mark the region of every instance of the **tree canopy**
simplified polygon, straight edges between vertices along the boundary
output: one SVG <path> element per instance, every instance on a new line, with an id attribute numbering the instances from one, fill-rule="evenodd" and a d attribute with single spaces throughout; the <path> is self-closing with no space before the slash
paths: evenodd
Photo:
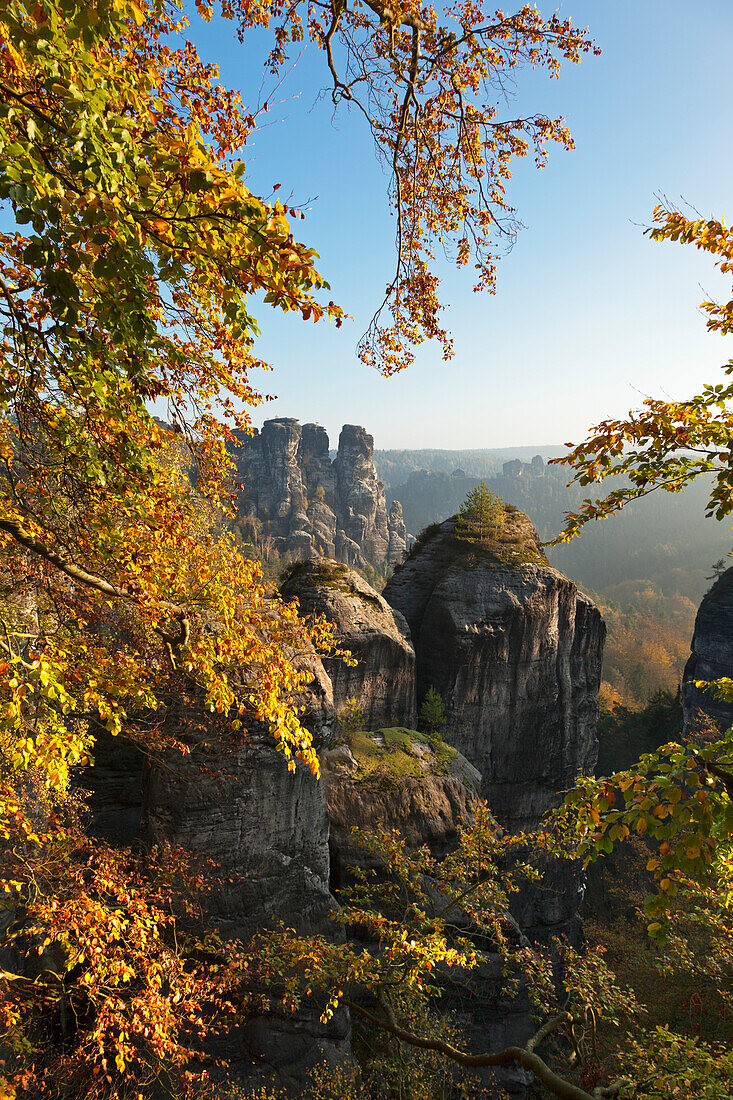
<path id="1" fill-rule="evenodd" d="M 189 704 L 198 731 L 236 746 L 250 723 L 265 724 L 293 768 L 297 756 L 317 773 L 319 761 L 292 698 L 310 675 L 299 663 L 304 651 L 333 649 L 325 623 L 305 623 L 264 584 L 258 564 L 243 558 L 226 526 L 232 497 L 228 447 L 260 398 L 249 380 L 257 361 L 252 299 L 311 320 L 343 320 L 309 249 L 290 229 L 298 212 L 250 193 L 239 153 L 257 120 L 183 36 L 186 20 L 176 0 L 9 0 L 0 21 L 0 199 L 16 224 L 0 232 L 0 587 L 0 840 L 3 846 L 3 941 L 38 952 L 38 975 L 2 970 L 2 1091 L 22 1095 L 118 1097 L 173 1074 L 183 1095 L 194 1087 L 187 1066 L 211 1015 L 269 1003 L 250 992 L 251 956 L 197 925 L 200 879 L 180 853 L 115 852 L 85 835 L 82 809 L 67 788 L 70 769 L 93 758 L 95 728 L 135 738 L 150 752 L 171 741 L 165 712 L 173 699 Z M 222 10 L 244 39 L 256 27 L 272 30 L 271 70 L 276 74 L 307 35 L 323 50 L 336 104 L 358 106 L 391 173 L 398 261 L 383 304 L 361 346 L 362 358 L 389 374 L 410 363 L 410 345 L 435 337 L 450 355 L 450 339 L 441 324 L 434 253 L 451 242 L 459 265 L 475 262 L 478 288 L 493 289 L 497 244 L 517 230 L 506 188 L 513 159 L 533 152 L 541 165 L 551 143 L 573 144 L 562 119 L 500 116 L 501 89 L 524 63 L 556 72 L 593 48 L 586 35 L 555 15 L 546 20 L 529 4 L 512 16 L 463 2 L 442 11 L 411 5 L 224 0 Z M 446 868 L 387 839 L 381 846 L 397 879 L 414 895 L 399 922 L 358 901 L 346 917 L 371 927 L 389 948 L 381 957 L 319 943 L 316 961 L 338 1004 L 342 982 L 370 984 L 388 1030 L 416 1042 L 379 997 L 397 981 L 421 994 L 432 966 L 472 963 L 467 943 L 454 943 L 424 890 L 424 875 L 443 875 L 509 962 L 535 977 L 538 1010 L 553 1014 L 537 1040 L 587 1014 L 588 999 L 607 997 L 608 975 L 582 960 L 560 1006 L 545 960 L 509 945 L 504 923 L 512 874 L 496 862 L 511 847 L 483 809 Z M 659 782 L 648 771 L 614 780 L 626 800 L 620 818 L 612 818 L 614 789 L 579 788 L 566 813 L 588 855 L 644 822 L 669 819 L 686 846 L 676 871 L 660 848 L 653 931 L 664 932 L 668 900 L 716 867 L 711 832 L 728 809 L 728 758 L 707 747 L 667 755 Z M 707 463 L 719 464 L 717 507 L 727 509 L 722 466 L 730 433 L 719 409 L 729 395 L 724 386 L 696 399 Z M 559 1095 L 588 1095 L 562 1082 L 529 1047 L 487 1055 L 532 1066 Z M 286 957 L 274 939 L 261 946 L 257 964 L 281 995 Z M 696 242 L 731 262 L 729 236 L 714 224 L 689 230 Z M 692 412 L 654 408 L 648 438 L 672 422 L 678 447 Z M 302 976 L 310 945 L 293 946 L 293 967 Z M 711 324 L 727 332 L 731 313 L 710 308 Z M 664 478 L 681 470 L 662 448 Z M 658 232 L 688 232 L 669 215 Z M 621 429 L 602 431 L 612 454 Z M 730 926 L 719 918 L 721 943 Z"/>
<path id="2" fill-rule="evenodd" d="M 504 524 L 504 502 L 486 486 L 482 480 L 474 489 L 469 490 L 464 501 L 459 510 L 456 528 L 456 536 L 467 541 L 483 542 L 501 532 Z"/>

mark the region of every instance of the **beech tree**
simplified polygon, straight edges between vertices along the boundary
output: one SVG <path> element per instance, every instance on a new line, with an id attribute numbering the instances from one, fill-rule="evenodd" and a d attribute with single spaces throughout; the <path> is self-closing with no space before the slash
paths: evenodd
<path id="1" fill-rule="evenodd" d="M 447 249 L 460 267 L 473 263 L 476 289 L 494 291 L 497 259 L 503 246 L 513 242 L 519 223 L 507 192 L 514 160 L 532 154 L 538 167 L 543 167 L 553 143 L 570 150 L 574 143 L 564 120 L 536 112 L 512 116 L 506 95 L 523 67 L 541 68 L 557 78 L 562 61 L 577 63 L 587 52 L 599 52 L 586 33 L 556 14 L 545 20 L 534 5 L 525 4 L 513 14 L 470 0 L 455 0 L 438 9 L 414 0 L 398 5 L 382 0 L 293 0 L 225 0 L 224 8 L 238 20 L 240 39 L 253 27 L 271 26 L 275 43 L 268 60 L 272 73 L 279 73 L 306 39 L 324 52 L 334 108 L 352 107 L 370 129 L 378 158 L 390 175 L 390 202 L 396 218 L 396 264 L 384 298 L 359 346 L 361 359 L 389 375 L 406 367 L 413 359 L 411 348 L 425 339 L 437 339 L 447 359 L 453 353 L 450 337 L 442 322 L 435 254 Z M 208 0 L 196 0 L 200 11 L 211 12 Z"/>
<path id="2" fill-rule="evenodd" d="M 706 515 L 721 519 L 733 512 L 733 410 L 733 382 L 726 381 L 733 373 L 733 358 L 722 368 L 724 381 L 706 384 L 699 395 L 675 401 L 647 397 L 641 407 L 630 411 L 626 418 L 603 421 L 591 430 L 586 440 L 578 445 L 568 444 L 569 453 L 556 461 L 571 467 L 574 481 L 584 486 L 602 483 L 608 477 L 622 477 L 626 483 L 603 498 L 585 500 L 577 513 L 569 513 L 564 530 L 554 542 L 566 541 L 578 534 L 587 521 L 609 517 L 634 500 L 658 490 L 679 494 L 696 477 L 707 474 L 712 480 Z M 647 232 L 654 241 L 670 241 L 691 245 L 709 254 L 722 274 L 733 273 L 733 235 L 722 220 L 688 219 L 680 211 L 660 205 L 654 209 L 654 224 Z M 700 308 L 707 316 L 707 330 L 729 336 L 733 331 L 733 298 L 726 303 L 702 302 Z"/>

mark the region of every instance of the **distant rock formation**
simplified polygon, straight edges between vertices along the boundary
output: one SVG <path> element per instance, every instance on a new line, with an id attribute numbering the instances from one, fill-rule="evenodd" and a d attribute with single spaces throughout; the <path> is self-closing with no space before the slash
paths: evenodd
<path id="1" fill-rule="evenodd" d="M 512 831 L 533 826 L 558 800 L 558 792 L 571 785 L 577 774 L 592 774 L 597 752 L 597 701 L 605 627 L 598 608 L 569 580 L 545 562 L 534 527 L 524 514 L 510 507 L 505 511 L 505 524 L 496 553 L 455 537 L 455 519 L 444 521 L 395 574 L 383 592 L 389 604 L 404 615 L 410 627 L 416 655 L 418 701 L 433 684 L 442 695 L 448 716 L 446 735 L 483 775 L 482 793 L 500 822 Z"/>
<path id="2" fill-rule="evenodd" d="M 315 559 L 293 565 L 281 584 L 281 593 L 287 600 L 297 596 L 303 614 L 321 614 L 335 626 L 335 633 L 339 643 L 349 650 L 357 662 L 355 666 L 346 665 L 341 659 L 324 659 L 324 665 L 332 683 L 333 705 L 337 713 L 345 706 L 347 699 L 355 698 L 363 710 L 369 729 L 391 726 L 415 727 L 415 656 L 406 622 L 360 575 L 342 563 L 325 559 Z"/>
<path id="3" fill-rule="evenodd" d="M 268 547 L 281 554 L 288 552 L 300 560 L 323 555 L 360 569 L 398 562 L 406 546 L 406 530 L 399 506 L 387 513 L 385 491 L 373 465 L 374 439 L 360 426 L 344 425 L 340 434 L 337 455 L 332 463 L 329 456 L 329 441 L 325 429 L 315 424 L 302 425 L 294 418 L 279 418 L 266 421 L 260 432 L 252 436 L 240 435 L 235 459 L 242 488 L 239 503 L 239 527 L 266 551 Z"/>
<path id="4" fill-rule="evenodd" d="M 394 500 L 391 505 L 388 517 L 388 536 L 387 563 L 392 566 L 401 564 L 405 553 L 408 537 L 401 504 L 399 500 Z"/>
<path id="5" fill-rule="evenodd" d="M 695 681 L 711 681 L 724 677 L 733 678 L 733 568 L 728 568 L 704 596 L 697 613 L 690 655 L 683 672 L 682 699 L 685 733 L 716 729 L 721 732 L 733 726 L 733 704 L 716 699 L 712 692 L 695 686 Z"/>
<path id="6" fill-rule="evenodd" d="M 528 477 L 544 477 L 546 472 L 543 457 L 538 454 L 532 458 L 531 463 L 523 462 L 518 459 L 511 460 L 503 463 L 503 475 L 505 478 Z"/>

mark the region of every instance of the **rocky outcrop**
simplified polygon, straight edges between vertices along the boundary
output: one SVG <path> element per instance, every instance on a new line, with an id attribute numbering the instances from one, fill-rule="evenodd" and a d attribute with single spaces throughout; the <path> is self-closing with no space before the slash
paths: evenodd
<path id="1" fill-rule="evenodd" d="M 398 560 L 407 536 L 399 510 L 387 515 L 384 487 L 373 465 L 374 439 L 361 426 L 343 425 L 334 462 L 330 461 L 328 436 L 323 428 L 314 424 L 301 425 L 293 418 L 279 418 L 266 421 L 260 432 L 250 436 L 241 433 L 234 456 L 241 485 L 238 524 L 243 534 L 259 544 L 266 555 L 270 549 L 304 559 L 322 555 L 361 569 L 383 566 L 385 562 Z"/>
<path id="2" fill-rule="evenodd" d="M 438 526 L 387 584 L 383 595 L 408 621 L 416 653 L 418 700 L 433 684 L 443 697 L 448 717 L 449 740 L 483 773 L 482 793 L 501 824 L 515 831 L 535 825 L 577 774 L 592 774 L 597 750 L 597 701 L 605 627 L 597 607 L 572 582 L 547 564 L 540 549 L 536 532 L 524 514 L 507 507 L 504 530 L 492 549 L 455 538 L 455 518 Z"/>
<path id="3" fill-rule="evenodd" d="M 320 758 L 330 826 L 331 865 L 332 879 L 338 885 L 347 867 L 372 865 L 372 861 L 352 843 L 351 833 L 354 828 L 397 828 L 411 847 L 429 846 L 434 855 L 443 855 L 455 843 L 459 825 L 469 821 L 473 813 L 481 778 L 476 769 L 452 747 L 430 740 L 416 731 L 400 727 L 361 733 L 352 733 L 346 741 L 322 751 Z"/>
<path id="4" fill-rule="evenodd" d="M 369 729 L 387 726 L 405 726 L 411 728 L 415 726 L 415 656 L 405 620 L 358 573 L 341 563 L 325 558 L 296 563 L 281 582 L 281 593 L 287 600 L 297 596 L 303 614 L 321 614 L 335 626 L 335 634 L 340 644 L 350 652 L 357 663 L 349 666 L 340 659 L 325 659 L 324 665 L 332 683 L 333 703 L 338 713 L 350 698 L 356 699 L 363 711 Z"/>
<path id="5" fill-rule="evenodd" d="M 459 827 L 471 821 L 482 779 L 478 771 L 451 746 L 412 730 L 398 728 L 350 734 L 347 740 L 322 751 L 320 759 L 330 821 L 332 884 L 338 891 L 355 870 L 379 871 L 382 863 L 374 853 L 360 846 L 351 831 L 356 827 L 367 830 L 377 827 L 398 830 L 411 848 L 429 847 L 433 855 L 439 858 L 455 847 Z M 461 1030 L 461 1045 L 477 1051 L 525 1044 L 533 1031 L 532 1008 L 526 995 L 508 991 L 501 956 L 486 950 L 486 940 L 460 902 L 446 908 L 446 898 L 439 885 L 423 875 L 420 885 L 453 928 L 468 937 L 478 935 L 477 966 L 467 969 L 439 964 L 431 976 L 439 993 L 433 1007 L 439 1011 L 449 1011 Z M 487 1095 L 508 1095 L 525 1098 L 532 1076 L 512 1065 L 496 1071 L 477 1071 Z M 521 934 L 515 926 L 507 926 L 508 935 Z"/>
<path id="6" fill-rule="evenodd" d="M 193 751 L 189 757 L 169 757 L 159 766 L 152 766 L 147 780 L 143 811 L 143 833 L 148 842 L 168 841 L 218 863 L 221 886 L 207 897 L 207 908 L 222 934 L 246 938 L 259 928 L 281 921 L 304 932 L 327 931 L 332 902 L 329 892 L 328 822 L 323 787 L 301 763 L 292 773 L 267 733 L 260 736 L 250 734 L 243 747 L 232 753 L 214 757 Z"/>
<path id="7" fill-rule="evenodd" d="M 682 691 L 682 698 L 685 732 L 725 731 L 733 725 L 733 704 L 716 699 L 711 691 L 696 687 L 695 681 L 711 681 L 724 677 L 733 678 L 733 567 L 723 573 L 702 600 L 696 618 L 690 656 L 684 669 Z"/>

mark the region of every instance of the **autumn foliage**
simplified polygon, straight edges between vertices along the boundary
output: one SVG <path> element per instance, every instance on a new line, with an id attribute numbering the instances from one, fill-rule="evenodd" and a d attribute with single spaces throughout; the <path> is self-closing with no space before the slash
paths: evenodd
<path id="1" fill-rule="evenodd" d="M 411 852 L 390 834 L 377 841 L 387 879 L 358 885 L 341 922 L 366 928 L 384 948 L 380 954 L 341 944 L 265 937 L 256 945 L 223 944 L 201 918 L 214 869 L 190 866 L 183 852 L 114 850 L 87 836 L 82 801 L 68 791 L 74 768 L 93 763 L 96 730 L 130 738 L 149 754 L 190 748 L 166 719 L 173 698 L 200 734 L 236 749 L 252 724 L 267 727 L 291 768 L 297 759 L 317 773 L 318 759 L 293 699 L 309 678 L 301 657 L 334 649 L 327 624 L 304 620 L 265 583 L 259 565 L 242 557 L 231 531 L 230 445 L 260 397 L 249 380 L 257 361 L 252 299 L 307 320 L 343 320 L 309 249 L 292 234 L 295 211 L 251 194 L 239 154 L 257 120 L 183 38 L 187 21 L 175 0 L 9 0 L 0 16 L 0 200 L 16 222 L 0 234 L 0 839 L 3 850 L 0 1091 L 7 1097 L 125 1097 L 139 1089 L 191 1095 L 205 1065 L 205 1037 L 235 1014 L 300 1003 L 318 979 L 329 998 L 324 1016 L 345 1002 L 402 1041 L 421 1043 L 400 1021 L 398 992 L 430 998 L 429 974 L 439 966 L 469 968 L 477 961 L 469 939 L 448 925 L 453 892 L 520 982 L 529 982 L 542 1025 L 535 1040 L 592 1025 L 598 1003 L 614 1018 L 634 1007 L 597 958 L 568 955 L 567 981 L 557 985 L 548 955 L 527 950 L 507 916 L 518 846 L 587 859 L 633 830 L 659 840 L 649 929 L 658 939 L 675 934 L 679 896 L 709 921 L 720 972 L 729 964 L 730 861 L 718 838 L 729 835 L 730 765 L 728 744 L 676 747 L 600 786 L 580 785 L 557 820 L 533 838 L 505 838 L 483 807 L 447 862 Z M 532 152 L 541 166 L 551 143 L 573 144 L 563 121 L 538 114 L 512 119 L 499 113 L 502 87 L 524 63 L 556 74 L 561 60 L 575 62 L 593 47 L 569 22 L 525 6 L 513 16 L 461 2 L 442 11 L 411 5 L 224 0 L 222 13 L 244 38 L 253 28 L 271 28 L 273 74 L 306 37 L 322 49 L 335 104 L 360 105 L 390 176 L 397 231 L 397 265 L 384 302 L 361 346 L 362 358 L 390 374 L 410 362 L 410 345 L 435 337 L 451 353 L 441 322 L 433 252 L 448 244 L 460 266 L 474 261 L 478 288 L 493 289 L 497 242 L 517 229 L 506 189 L 513 160 Z M 685 404 L 651 403 L 640 421 L 602 425 L 591 445 L 574 451 L 582 479 L 609 470 L 628 473 L 638 494 L 658 481 L 671 489 L 705 468 L 717 475 L 712 507 L 730 511 L 728 387 L 720 386 Z M 733 261 L 730 238 L 722 223 L 692 223 L 661 211 L 656 234 L 690 240 L 715 254 L 725 272 Z M 485 1066 L 514 1061 L 532 1069 L 558 1095 L 589 1095 L 557 1075 L 529 1045 L 483 1055 Z M 731 307 L 709 307 L 710 326 L 728 332 Z M 446 905 L 436 914 L 425 876 L 437 880 Z M 574 530 L 594 513 L 589 507 L 568 526 Z M 444 1039 L 430 1048 L 453 1058 Z M 351 995 L 366 986 L 370 1002 Z"/>
<path id="2" fill-rule="evenodd" d="M 723 367 L 724 381 L 704 386 L 700 394 L 678 402 L 648 397 L 639 409 L 631 410 L 626 419 L 604 421 L 595 427 L 583 443 L 569 446 L 569 453 L 558 461 L 573 467 L 573 480 L 584 486 L 598 484 L 608 477 L 621 476 L 627 483 L 600 499 L 586 499 L 579 511 L 568 514 L 565 528 L 555 542 L 571 540 L 587 522 L 612 515 L 632 501 L 658 489 L 677 494 L 700 475 L 710 475 L 711 485 L 706 514 L 722 519 L 733 511 L 733 414 L 729 406 L 733 397 L 733 383 L 725 380 L 733 374 L 733 359 Z M 688 244 L 710 254 L 722 275 L 733 273 L 733 236 L 723 220 L 689 219 L 675 209 L 658 206 L 654 212 L 654 226 L 647 232 L 654 240 Z M 707 329 L 725 335 L 733 332 L 733 298 L 726 303 L 702 302 L 700 307 L 707 316 Z"/>
<path id="3" fill-rule="evenodd" d="M 529 155 L 543 168 L 551 146 L 574 147 L 566 121 L 533 111 L 513 116 L 504 91 L 526 66 L 557 76 L 562 62 L 577 63 L 587 52 L 598 52 L 586 33 L 556 13 L 546 20 L 530 3 L 511 14 L 470 0 L 456 0 L 438 9 L 415 0 L 398 5 L 379 0 L 353 4 L 336 0 L 324 4 L 308 0 L 227 0 L 223 8 L 237 20 L 241 39 L 255 27 L 270 27 L 275 43 L 268 60 L 272 73 L 279 73 L 305 42 L 314 43 L 324 54 L 324 69 L 335 109 L 354 107 L 371 132 L 377 156 L 389 175 L 390 202 L 395 216 L 396 260 L 393 275 L 359 348 L 361 359 L 390 375 L 413 360 L 413 347 L 426 339 L 437 339 L 446 358 L 452 354 L 451 337 L 443 325 L 435 256 L 447 252 L 459 267 L 473 264 L 476 289 L 494 291 L 498 256 L 515 237 L 519 224 L 507 190 L 515 161 Z M 212 10 L 207 0 L 196 4 L 205 13 Z"/>

